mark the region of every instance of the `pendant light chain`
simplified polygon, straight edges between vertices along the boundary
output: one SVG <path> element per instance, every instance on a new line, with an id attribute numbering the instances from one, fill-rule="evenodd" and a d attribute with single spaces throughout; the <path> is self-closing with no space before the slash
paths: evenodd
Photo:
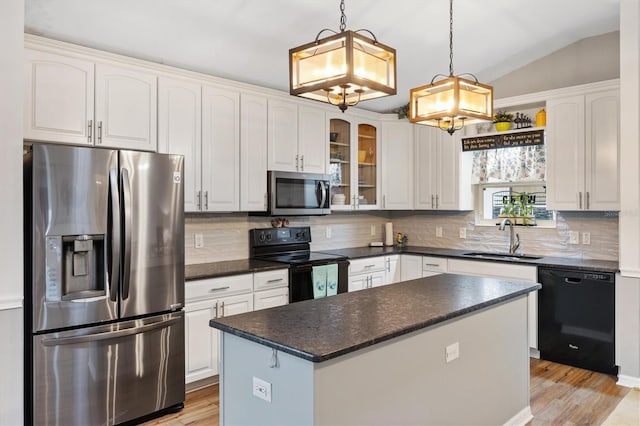
<path id="1" fill-rule="evenodd" d="M 454 75 L 453 66 L 453 0 L 450 0 L 450 23 L 449 21 L 450 27 L 449 37 L 450 57 L 450 65 L 449 69 L 450 73 L 450 77 Z"/>
<path id="2" fill-rule="evenodd" d="M 344 32 L 346 28 L 346 22 L 345 7 L 344 0 L 341 0 L 340 7 L 341 15 L 340 22 L 340 26 L 339 28 L 341 32 Z"/>

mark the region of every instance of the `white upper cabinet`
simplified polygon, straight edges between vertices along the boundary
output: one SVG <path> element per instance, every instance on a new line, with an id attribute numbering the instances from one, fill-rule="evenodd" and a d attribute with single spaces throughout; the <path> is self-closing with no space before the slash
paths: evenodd
<path id="1" fill-rule="evenodd" d="M 382 121 L 382 136 L 381 140 L 382 150 L 382 209 L 389 210 L 404 210 L 413 209 L 414 187 L 414 134 L 413 125 L 407 121 Z"/>
<path id="2" fill-rule="evenodd" d="M 268 131 L 267 108 L 267 97 L 252 95 L 242 93 L 240 100 L 241 107 L 240 118 L 241 122 L 240 139 L 240 211 L 265 211 L 267 207 L 267 135 Z"/>
<path id="3" fill-rule="evenodd" d="M 137 70 L 116 66 L 98 63 L 96 67 L 95 90 L 95 108 L 96 144 L 106 147 L 153 151 L 157 151 L 157 79 L 156 75 Z"/>
<path id="4" fill-rule="evenodd" d="M 25 49 L 25 71 L 24 136 L 26 140 L 58 142 L 82 145 L 93 145 L 94 95 L 94 63 L 59 55 L 29 49 Z"/>
<path id="5" fill-rule="evenodd" d="M 300 106 L 298 112 L 298 146 L 299 164 L 298 171 L 325 174 L 327 165 L 326 153 L 327 149 L 326 124 L 326 119 L 324 110 L 305 106 Z"/>
<path id="6" fill-rule="evenodd" d="M 130 68 L 76 59 L 57 54 L 25 49 L 26 63 L 24 139 L 31 140 L 152 151 L 157 150 L 157 78 L 155 74 Z"/>
<path id="7" fill-rule="evenodd" d="M 606 91 L 549 100 L 547 104 L 547 208 L 557 210 L 620 210 L 619 184 L 619 90 Z"/>
<path id="8" fill-rule="evenodd" d="M 326 173 L 326 124 L 325 113 L 323 109 L 304 106 L 298 106 L 296 103 L 269 99 L 268 104 L 268 170 L 316 173 Z"/>
<path id="9" fill-rule="evenodd" d="M 204 86 L 202 97 L 202 156 L 203 166 L 202 170 L 203 202 L 205 211 L 239 211 L 240 143 L 239 129 L 240 123 L 240 96 L 238 92 L 227 90 L 212 86 Z"/>
<path id="10" fill-rule="evenodd" d="M 415 203 L 415 209 L 428 210 L 471 210 L 473 206 L 472 190 L 470 182 L 471 174 L 471 157 L 462 153 L 461 148 L 461 137 L 458 131 L 452 136 L 445 132 L 431 126 L 415 125 Z"/>

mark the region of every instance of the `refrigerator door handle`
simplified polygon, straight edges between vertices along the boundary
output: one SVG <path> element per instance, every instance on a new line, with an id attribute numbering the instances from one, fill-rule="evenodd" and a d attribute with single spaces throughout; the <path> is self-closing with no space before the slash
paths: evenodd
<path id="1" fill-rule="evenodd" d="M 110 249 L 108 253 L 109 259 L 109 294 L 110 300 L 114 302 L 117 300 L 119 275 L 120 275 L 120 258 L 119 253 L 121 252 L 120 225 L 120 207 L 118 189 L 118 183 L 117 170 L 113 167 L 109 173 L 109 195 L 111 204 L 111 208 L 108 213 L 111 220 L 111 229 L 107 229 L 109 233 Z"/>
<path id="2" fill-rule="evenodd" d="M 131 186 L 128 169 L 122 167 L 122 185 L 123 199 L 124 225 L 124 248 L 123 271 L 122 300 L 128 299 L 130 284 L 131 260 L 132 211 L 131 196 Z"/>
<path id="3" fill-rule="evenodd" d="M 43 338 L 41 342 L 43 346 L 52 346 L 67 345 L 106 340 L 148 332 L 156 329 L 165 328 L 180 321 L 180 316 L 171 318 L 152 323 L 126 329 L 74 336 L 54 338 Z"/>

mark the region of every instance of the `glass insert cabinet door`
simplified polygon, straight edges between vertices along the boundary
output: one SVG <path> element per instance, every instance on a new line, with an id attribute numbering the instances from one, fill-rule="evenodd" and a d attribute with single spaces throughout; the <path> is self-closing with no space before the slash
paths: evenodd
<path id="1" fill-rule="evenodd" d="M 370 209 L 378 207 L 378 130 L 375 125 L 363 123 L 355 123 L 345 120 L 336 118 L 329 121 L 330 130 L 329 135 L 330 158 L 331 194 L 332 209 L 338 210 L 347 209 Z"/>

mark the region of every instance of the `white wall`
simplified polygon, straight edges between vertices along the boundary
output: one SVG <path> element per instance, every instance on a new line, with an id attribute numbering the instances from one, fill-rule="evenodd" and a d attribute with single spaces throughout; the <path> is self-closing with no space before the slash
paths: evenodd
<path id="1" fill-rule="evenodd" d="M 616 31 L 602 35 L 586 38 L 576 42 L 522 67 L 491 82 L 494 87 L 494 95 L 496 99 L 572 86 L 582 84 L 619 78 L 620 72 L 620 33 Z"/>
<path id="2" fill-rule="evenodd" d="M 0 211 L 0 233 L 2 237 L 0 245 L 0 339 L 3 343 L 0 358 L 0 425 L 13 425 L 22 424 L 23 414 L 23 382 L 22 307 L 23 287 L 22 184 L 22 114 L 23 92 L 22 88 L 23 58 L 24 0 L 11 0 L 0 2 L 0 149 L 2 153 L 3 164 L 0 168 L 0 197 L 2 204 Z"/>

